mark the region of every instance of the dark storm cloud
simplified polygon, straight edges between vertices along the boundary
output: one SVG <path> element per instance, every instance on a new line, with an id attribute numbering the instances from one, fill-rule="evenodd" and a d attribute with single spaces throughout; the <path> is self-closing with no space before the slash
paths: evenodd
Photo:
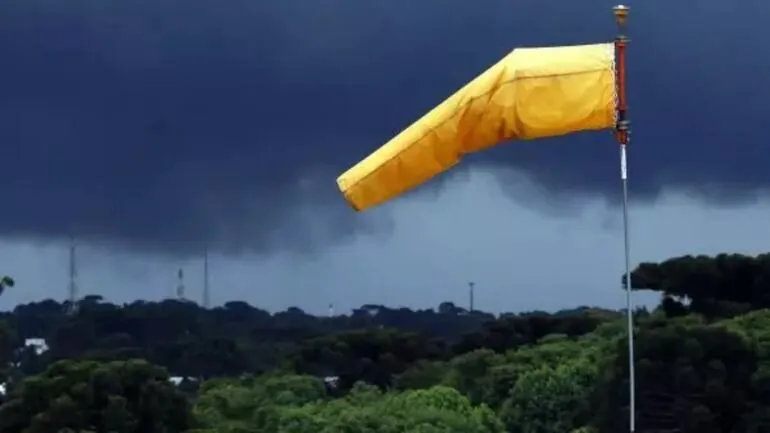
<path id="1" fill-rule="evenodd" d="M 359 0 L 113 0 L 9 0 L 0 16 L 0 149 L 2 160 L 0 235 L 41 238 L 64 236 L 71 231 L 107 242 L 154 249 L 184 251 L 204 244 L 261 251 L 282 247 L 305 248 L 382 223 L 347 211 L 333 186 L 334 175 L 358 160 L 515 46 L 595 42 L 615 36 L 608 3 L 592 1 L 422 0 L 363 1 Z M 770 147 L 765 138 L 770 58 L 762 49 L 769 6 L 757 0 L 731 2 L 649 1 L 632 4 L 631 95 L 634 136 L 632 170 L 635 194 L 653 198 L 663 186 L 678 186 L 723 199 L 744 197 L 770 184 L 766 162 Z M 506 165 L 529 173 L 553 192 L 615 193 L 616 155 L 609 135 L 591 134 L 550 142 L 521 143 L 471 158 L 473 162 Z"/>

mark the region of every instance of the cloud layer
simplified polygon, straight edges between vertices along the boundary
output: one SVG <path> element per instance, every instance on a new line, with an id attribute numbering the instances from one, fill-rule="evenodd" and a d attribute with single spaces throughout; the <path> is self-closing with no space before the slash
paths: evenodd
<path id="1" fill-rule="evenodd" d="M 393 221 L 389 237 L 367 235 L 325 248 L 324 254 L 303 256 L 281 253 L 265 258 L 212 254 L 210 264 L 212 299 L 217 305 L 230 300 L 244 300 L 275 311 L 295 305 L 317 314 L 325 314 L 331 302 L 339 314 L 366 303 L 427 308 L 448 300 L 467 305 L 467 282 L 476 281 L 476 306 L 487 311 L 555 310 L 589 304 L 620 309 L 626 302 L 619 282 L 624 263 L 620 213 L 601 199 L 587 201 L 580 211 L 568 216 L 551 216 L 506 199 L 506 193 L 498 184 L 499 173 L 473 169 L 463 179 L 451 180 L 434 201 L 412 196 L 389 208 Z M 768 240 L 765 230 L 770 201 L 748 206 L 708 206 L 677 193 L 664 193 L 656 204 L 636 203 L 631 210 L 632 264 L 691 253 L 713 254 L 724 251 L 752 254 L 765 251 Z M 93 292 L 114 301 L 153 300 L 174 296 L 177 268 L 184 268 L 188 298 L 201 300 L 202 268 L 201 258 L 175 259 L 155 255 L 122 253 L 83 244 L 78 251 L 80 296 Z M 18 285 L 0 297 L 0 310 L 17 303 L 49 297 L 65 299 L 67 287 L 67 245 L 5 242 L 0 243 L 0 265 L 17 279 Z M 659 299 L 653 294 L 636 294 L 635 301 L 651 305 Z"/>

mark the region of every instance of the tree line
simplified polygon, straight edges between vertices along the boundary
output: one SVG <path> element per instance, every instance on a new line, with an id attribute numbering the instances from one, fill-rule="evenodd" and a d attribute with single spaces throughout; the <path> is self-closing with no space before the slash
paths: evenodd
<path id="1" fill-rule="evenodd" d="M 77 314 L 65 314 L 66 306 L 51 300 L 21 306 L 0 316 L 0 379 L 8 388 L 0 403 L 0 433 L 104 432 L 185 433 L 426 432 L 607 433 L 628 430 L 628 372 L 627 343 L 622 312 L 586 307 L 552 313 L 532 312 L 496 316 L 443 303 L 436 311 L 365 305 L 348 315 L 315 317 L 295 308 L 272 314 L 239 301 L 209 310 L 182 301 L 138 302 L 118 307 L 92 295 L 81 302 Z M 654 311 L 636 310 L 637 430 L 652 432 L 760 432 L 770 429 L 770 312 L 762 291 L 770 286 L 768 256 L 677 257 L 660 263 L 642 263 L 632 274 L 632 287 L 660 291 L 661 303 Z M 27 338 L 45 338 L 49 349 L 41 353 L 22 344 Z"/>

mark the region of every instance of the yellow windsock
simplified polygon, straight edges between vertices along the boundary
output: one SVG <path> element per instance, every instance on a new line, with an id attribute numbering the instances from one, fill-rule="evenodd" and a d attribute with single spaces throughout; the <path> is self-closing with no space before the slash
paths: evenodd
<path id="1" fill-rule="evenodd" d="M 580 131 L 614 128 L 616 112 L 615 46 L 611 43 L 585 45 L 516 49 L 370 155 L 338 177 L 337 183 L 345 198 L 354 209 L 362 211 L 394 198 L 420 185 L 457 164 L 465 154 L 484 150 L 508 140 L 546 138 Z"/>

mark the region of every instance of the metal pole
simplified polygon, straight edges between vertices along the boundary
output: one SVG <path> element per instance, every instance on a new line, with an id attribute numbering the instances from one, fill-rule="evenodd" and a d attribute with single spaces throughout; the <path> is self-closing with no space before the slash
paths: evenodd
<path id="1" fill-rule="evenodd" d="M 622 5 L 617 5 L 613 9 L 618 29 L 618 34 L 615 40 L 617 107 L 615 133 L 616 138 L 620 146 L 620 166 L 623 201 L 622 205 L 623 217 L 625 271 L 625 279 L 627 326 L 629 381 L 629 432 L 634 433 L 636 428 L 635 421 L 636 408 L 635 401 L 636 392 L 635 385 L 635 364 L 633 311 L 631 277 L 630 272 L 630 246 L 629 237 L 627 151 L 630 133 L 630 122 L 627 115 L 626 86 L 625 51 L 629 39 L 625 36 L 626 24 L 629 12 L 629 7 Z"/>
<path id="2" fill-rule="evenodd" d="M 634 333 L 633 310 L 630 270 L 630 251 L 628 213 L 628 187 L 626 157 L 626 145 L 621 145 L 621 176 L 623 199 L 623 206 L 622 204 L 623 215 L 624 249 L 625 261 L 625 281 L 627 325 L 628 353 L 629 381 L 629 431 L 632 433 L 635 431 L 635 369 Z"/>
<path id="3" fill-rule="evenodd" d="M 207 309 L 210 308 L 210 298 L 209 275 L 209 259 L 208 248 L 204 249 L 203 278 L 203 307 Z"/>
<path id="4" fill-rule="evenodd" d="M 474 282 L 470 282 L 468 283 L 469 287 L 469 313 L 473 312 L 474 310 L 474 290 L 475 284 Z"/>
<path id="5" fill-rule="evenodd" d="M 77 280 L 78 276 L 77 272 L 76 251 L 76 242 L 75 237 L 72 233 L 70 236 L 69 257 L 69 273 L 68 296 L 69 303 L 68 312 L 70 314 L 76 313 L 78 309 L 78 293 Z"/>

